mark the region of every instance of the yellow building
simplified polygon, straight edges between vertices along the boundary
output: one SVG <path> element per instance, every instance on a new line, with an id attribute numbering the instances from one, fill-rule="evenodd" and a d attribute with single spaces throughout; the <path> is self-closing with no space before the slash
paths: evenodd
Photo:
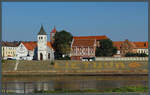
<path id="1" fill-rule="evenodd" d="M 14 42 L 2 42 L 2 58 L 4 59 L 11 58 L 15 58 L 16 56 L 16 49 L 19 44 Z"/>

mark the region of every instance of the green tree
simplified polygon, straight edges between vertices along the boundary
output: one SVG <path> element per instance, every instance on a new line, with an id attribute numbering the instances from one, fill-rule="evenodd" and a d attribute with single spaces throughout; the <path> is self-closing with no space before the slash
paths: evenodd
<path id="1" fill-rule="evenodd" d="M 63 56 L 61 55 L 66 55 L 70 54 L 71 46 L 72 38 L 73 38 L 72 34 L 64 30 L 63 30 L 59 32 L 56 32 L 55 36 L 55 40 L 53 46 L 55 49 L 55 53 L 56 57 L 60 58 L 61 57 Z"/>
<path id="2" fill-rule="evenodd" d="M 113 46 L 113 44 L 111 40 L 109 39 L 104 39 L 99 41 L 100 46 L 96 48 L 96 56 L 106 56 L 104 57 L 112 56 L 117 53 L 117 48 Z"/>

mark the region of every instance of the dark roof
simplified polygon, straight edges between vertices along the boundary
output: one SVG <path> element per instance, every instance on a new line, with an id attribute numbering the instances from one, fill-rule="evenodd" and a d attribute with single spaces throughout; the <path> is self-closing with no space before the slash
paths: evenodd
<path id="1" fill-rule="evenodd" d="M 46 31 L 45 33 L 44 29 L 42 25 L 41 28 L 38 34 L 39 35 L 46 35 Z"/>
<path id="2" fill-rule="evenodd" d="M 19 46 L 20 43 L 18 42 L 6 42 L 2 41 L 1 44 L 2 46 L 11 47 L 15 47 Z"/>

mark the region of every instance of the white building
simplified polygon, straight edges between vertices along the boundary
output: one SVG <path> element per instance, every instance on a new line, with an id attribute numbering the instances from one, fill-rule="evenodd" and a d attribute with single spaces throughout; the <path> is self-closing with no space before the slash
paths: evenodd
<path id="1" fill-rule="evenodd" d="M 16 57 L 16 50 L 19 44 L 20 43 L 12 42 L 6 42 L 2 41 L 1 43 L 2 47 L 1 50 L 2 50 L 1 54 L 2 52 L 2 58 L 5 59 L 12 58 L 10 59 L 15 59 Z"/>
<path id="2" fill-rule="evenodd" d="M 48 42 L 47 40 L 47 36 L 45 31 L 44 30 L 43 26 L 42 25 L 39 34 L 38 32 L 37 38 L 37 42 L 29 41 L 31 42 L 22 42 L 18 47 L 16 51 L 17 59 L 20 60 L 52 60 L 50 61 L 54 60 L 54 49 L 52 47 L 51 42 Z"/>
<path id="3" fill-rule="evenodd" d="M 148 49 L 148 42 L 134 42 L 134 45 L 135 43 L 137 47 L 138 47 L 136 51 L 138 53 L 144 53 L 148 55 L 149 54 Z"/>
<path id="4" fill-rule="evenodd" d="M 21 60 L 30 60 L 34 59 L 34 54 L 36 56 L 35 50 L 36 52 L 37 43 L 35 42 L 21 42 L 21 43 L 18 47 L 16 51 L 16 57 L 17 55 L 16 59 Z"/>
<path id="5" fill-rule="evenodd" d="M 47 37 L 46 32 L 45 32 L 43 27 L 41 27 L 40 32 L 38 34 L 37 38 L 38 40 L 37 45 L 38 49 L 37 47 L 38 60 L 53 60 L 54 58 L 54 51 L 52 47 L 50 42 L 47 42 Z"/>

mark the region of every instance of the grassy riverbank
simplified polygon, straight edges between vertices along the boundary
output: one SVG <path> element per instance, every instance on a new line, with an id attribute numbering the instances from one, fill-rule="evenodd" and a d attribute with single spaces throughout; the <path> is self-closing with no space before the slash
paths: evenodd
<path id="1" fill-rule="evenodd" d="M 35 90 L 34 93 L 113 93 L 111 92 L 116 93 L 114 92 L 119 93 L 127 92 L 125 93 L 129 92 L 133 92 L 146 93 L 148 92 L 148 87 L 144 87 L 140 86 L 136 87 L 137 86 L 131 86 L 127 87 L 115 88 L 111 89 L 101 90 L 92 89 L 78 90 L 66 90 L 60 89 L 45 91 L 43 90 L 39 91 Z"/>
<path id="2" fill-rule="evenodd" d="M 148 72 L 148 61 L 104 61 L 86 62 L 79 61 L 65 60 L 55 60 L 53 63 L 49 61 L 18 61 L 19 65 L 18 63 L 17 68 L 15 71 L 16 64 L 17 62 L 14 60 L 10 60 L 8 61 L 3 61 L 2 68 L 2 73 L 5 75 L 29 75 L 27 74 L 34 75 L 38 75 L 42 74 L 43 75 L 47 75 L 52 74 L 50 75 L 57 74 L 70 74 L 68 75 L 74 74 L 78 74 L 76 75 L 83 74 L 147 74 Z"/>

